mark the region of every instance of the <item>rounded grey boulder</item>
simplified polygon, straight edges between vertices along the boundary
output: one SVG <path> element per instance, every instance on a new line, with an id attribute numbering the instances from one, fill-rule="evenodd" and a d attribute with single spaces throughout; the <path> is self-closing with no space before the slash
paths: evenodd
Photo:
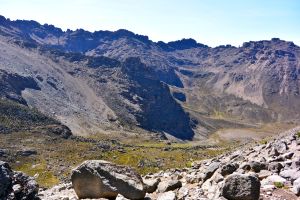
<path id="1" fill-rule="evenodd" d="M 117 165 L 106 161 L 100 160 L 89 160 L 84 162 L 79 166 L 72 171 L 71 178 L 74 189 L 76 193 L 79 198 L 89 198 L 93 199 L 100 198 L 107 198 L 112 199 L 116 198 L 118 194 L 120 194 L 127 198 L 132 199 L 143 199 L 146 193 L 144 185 L 141 176 L 132 169 L 128 167 L 124 166 Z"/>
<path id="2" fill-rule="evenodd" d="M 258 178 L 254 176 L 250 175 L 238 174 L 233 174 L 228 176 L 225 180 L 224 186 L 222 190 L 222 195 L 226 198 L 230 200 L 257 200 L 259 199 L 260 191 L 260 182 Z"/>

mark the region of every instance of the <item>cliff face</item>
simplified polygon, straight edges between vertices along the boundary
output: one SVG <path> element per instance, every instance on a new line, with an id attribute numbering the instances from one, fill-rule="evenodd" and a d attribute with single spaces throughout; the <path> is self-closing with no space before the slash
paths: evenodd
<path id="1" fill-rule="evenodd" d="M 167 85 L 159 81 L 152 69 L 148 68 L 136 58 L 129 58 L 124 63 L 121 70 L 128 78 L 130 80 L 128 89 L 122 93 L 123 96 L 131 101 L 135 101 L 137 105 L 139 105 L 141 110 L 136 114 L 137 120 L 143 128 L 148 130 L 165 132 L 175 137 L 189 140 L 193 138 L 194 134 L 193 130 L 194 126 L 192 121 L 187 113 L 185 113 L 182 107 L 173 98 Z"/>

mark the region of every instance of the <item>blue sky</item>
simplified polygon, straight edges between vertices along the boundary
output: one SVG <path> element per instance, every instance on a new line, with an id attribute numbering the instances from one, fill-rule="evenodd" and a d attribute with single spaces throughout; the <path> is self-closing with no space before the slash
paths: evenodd
<path id="1" fill-rule="evenodd" d="M 183 38 L 195 38 L 198 42 L 214 46 L 225 44 L 240 45 L 245 41 L 254 40 L 270 39 L 273 37 L 278 37 L 285 40 L 293 41 L 300 46 L 300 0 L 0 0 L 0 14 L 11 19 L 32 19 L 42 23 L 46 23 L 53 24 L 65 30 L 68 28 L 72 29 L 83 28 L 90 31 L 101 30 L 117 30 L 122 28 L 127 29 L 139 34 L 148 35 L 152 40 L 156 41 L 161 40 L 166 42 Z"/>

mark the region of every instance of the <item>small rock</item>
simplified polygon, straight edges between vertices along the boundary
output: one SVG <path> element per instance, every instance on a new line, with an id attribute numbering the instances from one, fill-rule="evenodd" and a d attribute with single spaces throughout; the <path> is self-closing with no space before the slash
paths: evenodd
<path id="1" fill-rule="evenodd" d="M 300 178 L 299 178 L 293 182 L 293 186 L 291 190 L 294 194 L 299 195 L 300 195 Z"/>
<path id="2" fill-rule="evenodd" d="M 22 150 L 17 152 L 17 156 L 18 155 L 26 157 L 33 155 L 37 155 L 37 151 L 33 149 L 29 149 L 25 150 Z"/>
<path id="3" fill-rule="evenodd" d="M 159 183 L 158 188 L 158 192 L 162 193 L 165 192 L 169 191 L 174 190 L 181 187 L 182 185 L 182 183 L 180 181 L 176 180 L 171 180 L 167 181 L 163 181 Z"/>
<path id="4" fill-rule="evenodd" d="M 280 171 L 283 167 L 283 165 L 282 164 L 277 162 L 272 162 L 274 163 L 270 163 L 268 166 L 268 170 L 275 173 L 279 173 Z"/>
<path id="5" fill-rule="evenodd" d="M 9 152 L 5 149 L 0 149 L 0 157 L 6 157 L 8 153 Z"/>
<path id="6" fill-rule="evenodd" d="M 287 145 L 285 141 L 279 141 L 274 144 L 273 145 L 273 146 L 269 154 L 272 156 L 279 156 L 281 154 L 285 153 L 288 149 Z"/>
<path id="7" fill-rule="evenodd" d="M 164 193 L 159 194 L 159 197 L 158 195 L 157 200 L 176 200 L 176 195 L 173 191 L 169 191 Z"/>
<path id="8" fill-rule="evenodd" d="M 148 179 L 144 180 L 144 182 L 146 190 L 147 193 L 151 193 L 155 192 L 157 188 L 159 183 L 160 183 L 161 180 L 158 178 L 156 179 Z"/>
<path id="9" fill-rule="evenodd" d="M 222 172 L 220 172 L 222 176 L 225 176 L 231 174 L 238 169 L 239 165 L 238 167 L 238 164 L 230 164 L 232 163 L 222 166 L 221 171 Z"/>
<path id="10" fill-rule="evenodd" d="M 18 193 L 21 192 L 22 188 L 23 187 L 19 184 L 15 184 L 17 185 L 13 185 L 13 189 L 14 193 Z"/>
<path id="11" fill-rule="evenodd" d="M 249 163 L 241 163 L 243 164 L 239 167 L 242 169 L 246 171 L 250 171 L 251 169 L 251 167 Z"/>
<path id="12" fill-rule="evenodd" d="M 259 170 L 262 170 L 266 168 L 266 165 L 263 163 L 258 162 L 254 161 L 250 161 L 252 162 L 249 162 L 249 164 L 251 168 L 251 170 L 257 173 L 261 171 Z"/>
<path id="13" fill-rule="evenodd" d="M 267 170 L 261 170 L 258 174 L 259 179 L 262 180 L 266 178 L 267 178 L 267 177 L 272 175 L 272 172 Z"/>
<path id="14" fill-rule="evenodd" d="M 203 179 L 204 182 L 211 177 L 214 173 L 219 167 L 221 163 L 219 162 L 212 162 L 205 171 Z"/>
<path id="15" fill-rule="evenodd" d="M 284 157 L 286 159 L 291 159 L 293 157 L 294 153 L 295 152 L 289 152 L 282 155 L 282 157 Z"/>
<path id="16" fill-rule="evenodd" d="M 271 185 L 275 183 L 281 183 L 285 185 L 286 183 L 287 185 L 287 180 L 281 177 L 281 176 L 276 175 L 272 175 L 268 177 L 267 178 L 262 180 L 261 183 L 263 185 Z"/>

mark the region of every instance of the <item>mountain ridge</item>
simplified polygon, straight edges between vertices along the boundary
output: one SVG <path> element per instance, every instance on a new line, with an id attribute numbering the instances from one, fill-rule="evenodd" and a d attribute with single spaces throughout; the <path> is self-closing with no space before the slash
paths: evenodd
<path id="1" fill-rule="evenodd" d="M 25 70 L 22 66 L 16 67 L 14 73 L 27 73 L 35 79 L 40 84 L 46 79 L 47 86 L 45 92 L 52 96 L 58 95 L 57 91 L 67 95 L 70 85 L 58 73 L 54 79 L 51 65 L 56 65 L 55 70 L 62 71 L 80 87 L 86 88 L 79 93 L 87 93 L 82 97 L 71 99 L 82 102 L 76 111 L 85 122 L 76 128 L 88 126 L 98 129 L 99 120 L 92 123 L 87 116 L 95 112 L 94 119 L 103 116 L 100 121 L 104 120 L 106 125 L 118 128 L 127 124 L 139 126 L 146 115 L 151 122 L 151 110 L 167 108 L 166 115 L 158 116 L 159 123 L 169 131 L 171 126 L 175 124 L 180 129 L 180 119 L 190 118 L 184 122 L 187 129 L 174 135 L 184 137 L 184 132 L 188 133 L 192 129 L 194 137 L 205 138 L 209 134 L 221 128 L 229 127 L 234 125 L 246 127 L 250 124 L 260 126 L 267 123 L 295 121 L 300 118 L 299 112 L 300 64 L 299 66 L 300 48 L 292 42 L 288 42 L 275 38 L 269 40 L 245 42 L 240 48 L 229 45 L 223 45 L 214 48 L 198 43 L 192 39 L 185 39 L 167 43 L 153 42 L 146 36 L 138 35 L 126 30 L 120 30 L 115 32 L 101 31 L 91 33 L 82 29 L 74 31 L 63 31 L 51 25 L 41 25 L 37 22 L 20 20 L 11 21 L 3 17 L 0 20 L 0 32 L 4 45 L 8 45 L 7 49 L 13 48 L 12 53 L 3 48 L 2 68 L 8 71 L 15 68 L 6 66 L 9 62 L 5 56 L 15 59 L 13 55 L 23 52 L 27 60 L 35 63 L 37 57 L 40 63 L 33 67 L 26 64 L 29 68 Z M 142 97 L 145 90 L 155 95 L 154 82 L 148 91 L 146 81 L 149 76 L 161 82 L 155 87 L 159 90 L 166 87 L 161 95 L 167 97 L 169 105 L 176 105 L 181 111 L 181 117 L 172 121 L 172 109 L 167 106 L 162 107 L 164 101 L 152 99 L 154 107 L 149 110 L 145 105 L 151 101 Z M 122 71 L 122 64 L 134 57 L 139 59 L 147 68 L 132 66 L 133 71 L 142 74 L 146 82 L 133 80 L 134 76 L 123 75 L 131 71 Z M 39 104 L 40 109 L 45 109 L 40 100 L 35 99 L 39 94 L 25 91 L 24 95 L 34 108 Z M 93 101 L 98 101 L 96 108 L 91 101 L 91 112 L 84 109 L 84 99 L 88 99 L 89 94 L 93 96 Z M 49 65 L 49 73 L 45 71 L 41 82 L 36 74 L 41 73 L 40 65 Z M 51 101 L 47 103 L 56 111 L 43 111 L 47 113 L 59 113 Z M 60 118 L 61 121 L 70 121 L 71 114 Z M 96 110 L 104 109 L 107 116 Z M 60 102 L 66 101 L 65 97 L 61 96 Z M 14 61 L 16 65 L 20 65 L 19 61 Z M 160 126 L 155 125 L 153 130 Z M 77 80 L 83 85 L 78 85 Z M 83 91 L 88 88 L 89 92 Z"/>

